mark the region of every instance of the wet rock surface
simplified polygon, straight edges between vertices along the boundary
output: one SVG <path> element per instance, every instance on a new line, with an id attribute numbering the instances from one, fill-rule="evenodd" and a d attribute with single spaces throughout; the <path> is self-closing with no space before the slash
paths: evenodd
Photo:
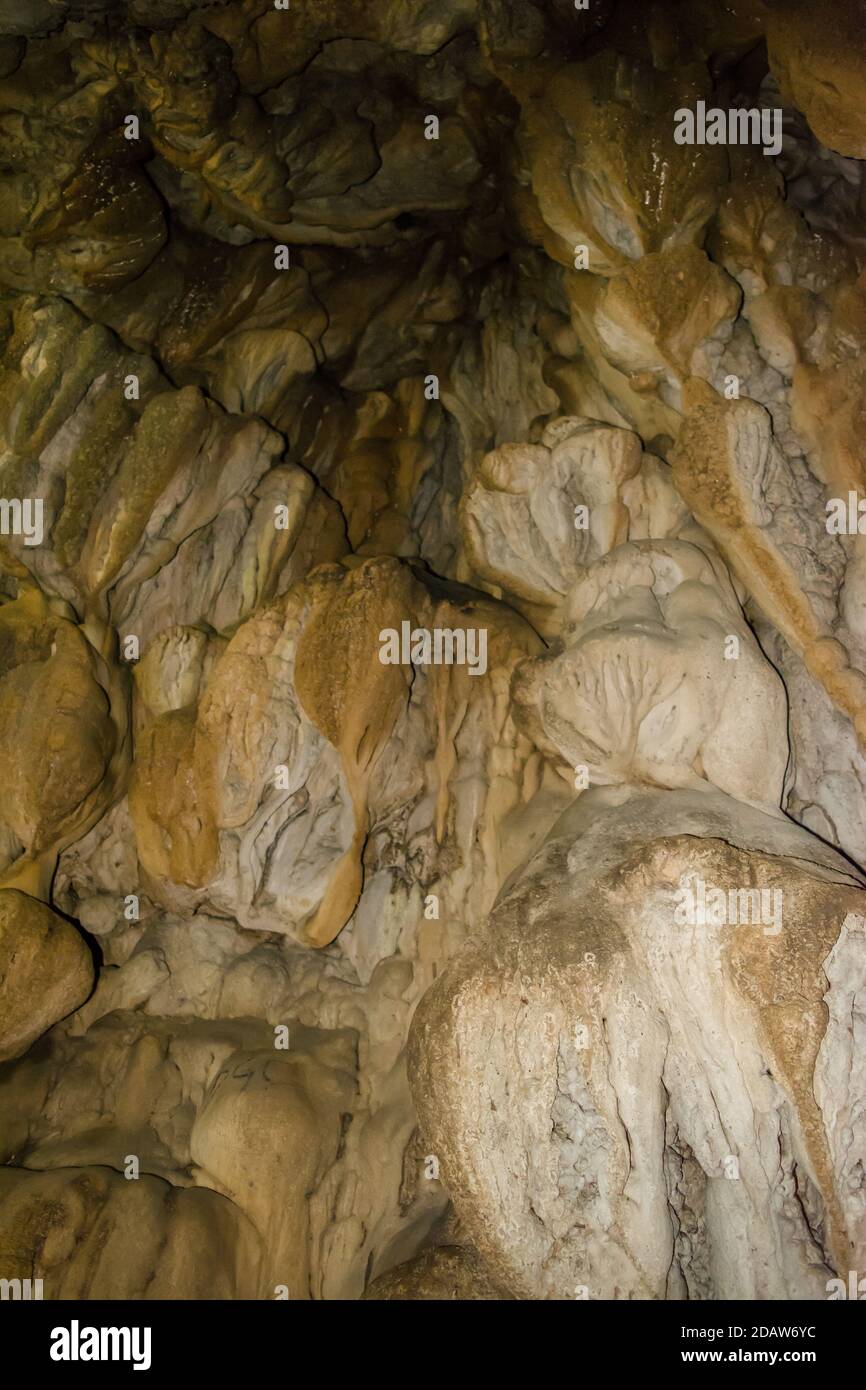
<path id="1" fill-rule="evenodd" d="M 829 1280 L 866 1267 L 866 580 L 863 400 L 866 351 L 866 11 L 860 0 L 836 5 L 832 25 L 807 1 L 517 3 L 507 0 L 399 0 L 383 3 L 9 0 L 0 14 L 0 768 L 0 1277 L 44 1279 L 46 1298 L 437 1300 L 825 1298 Z"/>

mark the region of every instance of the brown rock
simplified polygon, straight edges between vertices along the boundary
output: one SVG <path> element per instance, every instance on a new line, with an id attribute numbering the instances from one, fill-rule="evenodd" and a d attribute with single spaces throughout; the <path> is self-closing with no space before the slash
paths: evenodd
<path id="1" fill-rule="evenodd" d="M 40 1036 L 84 1002 L 94 984 L 94 968 L 91 954 L 83 938 L 72 925 L 38 901 L 12 889 L 0 890 L 0 1061 L 6 1061 L 22 1055 Z"/>

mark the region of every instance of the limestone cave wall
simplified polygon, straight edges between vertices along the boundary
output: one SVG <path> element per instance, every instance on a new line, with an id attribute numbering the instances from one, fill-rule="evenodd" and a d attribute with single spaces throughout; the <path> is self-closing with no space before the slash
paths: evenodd
<path id="1" fill-rule="evenodd" d="M 866 1260 L 866 3 L 760 0 L 2 0 L 0 26 L 0 1277 L 44 1280 L 45 1297 L 87 1299 L 817 1299 Z"/>

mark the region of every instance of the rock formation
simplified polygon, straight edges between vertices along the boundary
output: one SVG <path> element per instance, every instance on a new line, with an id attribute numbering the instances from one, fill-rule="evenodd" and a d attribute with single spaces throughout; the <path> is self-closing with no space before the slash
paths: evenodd
<path id="1" fill-rule="evenodd" d="M 831 1280 L 866 1270 L 866 2 L 845 0 L 831 25 L 805 0 L 589 0 L 346 0 L 8 0 L 0 15 L 0 768 L 0 1279 L 42 1278 L 46 1298 L 365 1300 L 824 1300 Z"/>

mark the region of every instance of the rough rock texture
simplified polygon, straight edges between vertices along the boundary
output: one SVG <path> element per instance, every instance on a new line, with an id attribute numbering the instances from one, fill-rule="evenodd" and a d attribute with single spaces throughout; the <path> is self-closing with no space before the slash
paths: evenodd
<path id="1" fill-rule="evenodd" d="M 4 1217 L 0 1253 L 10 1278 L 27 1278 L 36 1267 L 54 1299 L 118 1299 L 237 1298 L 256 1288 L 261 1255 L 256 1233 L 235 1205 L 206 1190 L 181 1189 L 145 1173 L 132 1185 L 110 1168 L 69 1167 L 56 1172 L 26 1173 L 10 1168 L 0 1173 Z"/>
<path id="2" fill-rule="evenodd" d="M 0 975 L 0 1279 L 42 1277 L 47 1297 L 388 1300 L 825 1298 L 828 1280 L 866 1269 L 866 516 L 866 3 L 846 0 L 827 14 L 808 0 L 591 0 L 290 0 L 11 0 L 0 5 Z"/>
<path id="3" fill-rule="evenodd" d="M 410 1066 L 422 1124 L 439 1156 L 457 1207 L 494 1277 L 522 1298 L 569 1298 L 583 1285 L 591 1298 L 821 1298 L 829 1269 L 856 1267 L 866 1240 L 866 1207 L 859 1175 L 866 1134 L 862 1122 L 863 1061 L 843 1082 L 832 1055 L 851 1046 L 848 1010 L 861 1011 L 864 985 L 864 890 L 844 859 L 783 818 L 751 810 L 717 793 L 617 791 L 590 792 L 563 815 L 536 856 L 502 897 L 483 934 L 466 946 L 425 998 L 414 1021 Z M 779 918 L 678 924 L 674 905 L 676 888 L 696 877 L 723 890 L 781 894 Z"/>
<path id="4" fill-rule="evenodd" d="M 456 1246 L 440 1245 L 422 1254 L 373 1281 L 363 1296 L 367 1301 L 502 1301 L 510 1296 L 492 1282 L 478 1256 L 470 1250 Z"/>
<path id="5" fill-rule="evenodd" d="M 94 980 L 93 962 L 85 941 L 72 925 L 30 896 L 13 889 L 0 890 L 0 1061 L 7 1061 L 24 1054 L 33 1042 L 57 1022 L 72 1012 L 90 993 Z"/>

